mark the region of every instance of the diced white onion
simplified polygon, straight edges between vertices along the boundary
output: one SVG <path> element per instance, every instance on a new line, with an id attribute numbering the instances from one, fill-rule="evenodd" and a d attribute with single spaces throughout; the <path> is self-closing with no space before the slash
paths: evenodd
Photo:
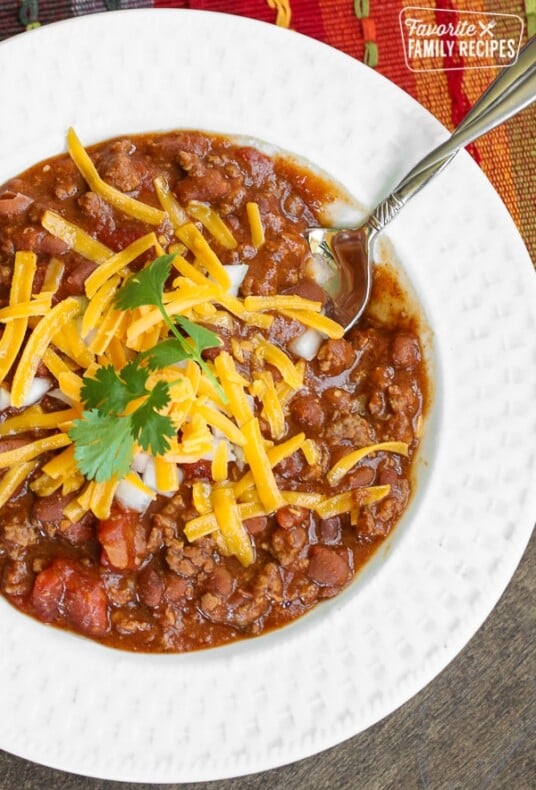
<path id="1" fill-rule="evenodd" d="M 246 275 L 249 268 L 247 264 L 239 263 L 240 264 L 226 265 L 223 267 L 227 273 L 231 281 L 231 285 L 228 290 L 228 293 L 233 296 L 237 296 L 240 287 Z"/>
<path id="2" fill-rule="evenodd" d="M 135 457 L 130 467 L 132 471 L 139 473 L 144 484 L 154 492 L 167 497 L 171 497 L 173 492 L 160 490 L 157 485 L 154 459 L 149 453 L 140 452 Z M 177 487 L 179 486 L 183 478 L 182 470 L 177 467 L 176 475 Z"/>
<path id="3" fill-rule="evenodd" d="M 65 403 L 70 406 L 72 406 L 74 402 L 71 398 L 64 393 L 58 388 L 55 388 L 48 393 L 50 396 Z"/>
<path id="4" fill-rule="evenodd" d="M 3 387 L 0 387 L 0 410 L 8 409 L 11 405 L 11 399 L 9 390 Z"/>
<path id="5" fill-rule="evenodd" d="M 143 513 L 149 506 L 152 501 L 153 497 L 142 490 L 126 479 L 122 479 L 119 483 L 115 493 L 116 500 L 127 509 L 131 509 Z"/>
<path id="6" fill-rule="evenodd" d="M 46 378 L 35 377 L 32 382 L 23 403 L 23 406 L 29 406 L 38 401 L 47 393 L 51 386 L 51 382 L 50 379 Z"/>
<path id="7" fill-rule="evenodd" d="M 234 445 L 234 450 L 236 463 L 240 471 L 244 470 L 246 463 L 245 454 L 242 447 Z"/>
<path id="8" fill-rule="evenodd" d="M 86 344 L 86 345 L 90 346 L 90 345 L 94 339 L 97 333 L 97 328 L 93 328 L 89 329 L 86 335 L 82 335 L 82 331 L 80 326 L 80 335 Z"/>
<path id="9" fill-rule="evenodd" d="M 202 460 L 212 461 L 214 458 L 214 454 L 217 447 L 220 442 L 224 440 L 227 445 L 228 459 L 230 461 L 236 461 L 237 457 L 236 452 L 239 448 L 228 440 L 225 434 L 215 427 L 211 427 L 211 431 L 213 435 L 211 450 L 201 456 Z"/>
<path id="10" fill-rule="evenodd" d="M 308 361 L 312 360 L 316 355 L 324 339 L 323 335 L 315 329 L 309 328 L 302 334 L 291 341 L 289 347 L 293 353 Z"/>
<path id="11" fill-rule="evenodd" d="M 138 452 L 134 457 L 130 467 L 132 471 L 142 474 L 145 470 L 150 459 L 149 454 L 144 452 Z"/>
<path id="12" fill-rule="evenodd" d="M 31 384 L 28 392 L 22 404 L 22 407 L 27 407 L 39 401 L 50 388 L 52 382 L 47 378 L 35 377 Z M 0 387 L 0 410 L 1 410 L 11 407 L 11 396 L 10 391 L 3 387 Z"/>
<path id="13" fill-rule="evenodd" d="M 142 477 L 143 483 L 154 491 L 157 492 L 156 479 L 155 466 L 154 461 L 152 457 L 148 456 L 144 469 L 142 471 Z"/>

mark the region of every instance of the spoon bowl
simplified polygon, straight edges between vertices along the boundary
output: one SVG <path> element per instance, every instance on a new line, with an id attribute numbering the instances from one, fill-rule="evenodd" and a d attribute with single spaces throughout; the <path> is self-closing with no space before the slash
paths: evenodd
<path id="1" fill-rule="evenodd" d="M 307 230 L 307 237 L 312 254 L 320 258 L 325 275 L 324 288 L 331 298 L 330 309 L 331 317 L 343 326 L 347 332 L 360 318 L 369 301 L 372 284 L 372 270 L 373 260 L 372 243 L 377 231 L 367 222 L 357 228 L 353 229 L 321 228 L 311 228 Z"/>

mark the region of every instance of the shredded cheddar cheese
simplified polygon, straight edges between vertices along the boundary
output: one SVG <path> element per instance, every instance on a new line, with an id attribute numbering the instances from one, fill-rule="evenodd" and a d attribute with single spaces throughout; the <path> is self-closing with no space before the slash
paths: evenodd
<path id="1" fill-rule="evenodd" d="M 216 212 L 207 204 L 194 200 L 190 200 L 187 206 L 188 213 L 195 219 L 202 223 L 205 228 L 210 232 L 214 239 L 227 249 L 236 249 L 237 243 L 230 229 Z"/>
<path id="2" fill-rule="evenodd" d="M 43 282 L 42 292 L 49 292 L 53 295 L 57 291 L 61 282 L 65 267 L 60 258 L 52 257 L 50 260 L 46 270 Z"/>
<path id="3" fill-rule="evenodd" d="M 76 462 L 74 458 L 74 445 L 69 445 L 68 447 L 43 466 L 43 471 L 52 478 L 56 478 L 62 476 L 67 476 L 76 470 Z"/>
<path id="4" fill-rule="evenodd" d="M 91 496 L 87 507 L 100 519 L 105 519 L 109 517 L 113 498 L 119 482 L 113 476 L 110 480 L 100 483 L 95 482 L 91 489 Z"/>
<path id="5" fill-rule="evenodd" d="M 255 353 L 258 358 L 274 366 L 279 372 L 284 380 L 293 390 L 297 390 L 303 386 L 303 376 L 296 366 L 283 350 L 266 340 L 259 340 L 255 349 Z"/>
<path id="6" fill-rule="evenodd" d="M 121 481 L 114 476 L 103 482 L 85 479 L 78 467 L 75 449 L 68 434 L 87 408 L 82 401 L 84 378 L 91 378 L 101 366 L 111 366 L 117 371 L 170 337 L 169 323 L 179 316 L 197 324 L 224 328 L 229 341 L 208 359 L 165 358 L 161 367 L 149 368 L 148 391 L 165 381 L 169 397 L 158 413 L 171 419 L 170 443 L 160 455 L 135 445 L 135 452 L 149 457 L 147 467 L 132 465 L 123 478 L 143 499 L 183 492 L 181 465 L 203 463 L 210 469 L 210 480 L 189 481 L 193 514 L 184 527 L 186 539 L 193 542 L 211 534 L 222 555 L 234 555 L 245 567 L 255 562 L 255 544 L 243 522 L 253 518 L 266 517 L 287 506 L 307 509 L 323 519 L 347 512 L 355 523 L 362 507 L 389 496 L 389 485 L 330 493 L 365 455 L 381 451 L 408 455 L 409 447 L 401 442 L 383 442 L 352 450 L 331 467 L 322 482 L 323 493 L 282 489 L 277 466 L 298 451 L 310 467 L 321 465 L 323 452 L 319 443 L 302 433 L 292 435 L 289 403 L 305 385 L 306 364 L 278 345 L 277 332 L 270 333 L 277 315 L 289 318 L 330 338 L 342 338 L 344 328 L 322 313 L 322 303 L 291 294 L 236 296 L 224 251 L 237 250 L 239 237 L 209 204 L 194 200 L 181 207 L 164 176 L 156 176 L 153 187 L 161 209 L 133 199 L 105 182 L 72 129 L 68 132 L 68 150 L 88 186 L 107 204 L 129 216 L 161 229 L 144 234 L 116 253 L 80 227 L 50 209 L 43 214 L 41 226 L 95 266 L 85 281 L 85 296 L 54 302 L 64 276 L 64 263 L 51 257 L 40 293 L 33 293 L 37 259 L 33 252 L 17 252 L 8 304 L 0 309 L 0 383 L 11 373 L 11 406 L 24 410 L 0 422 L 0 437 L 41 431 L 50 433 L 0 455 L 0 508 L 32 474 L 30 489 L 39 497 L 58 492 L 75 495 L 64 510 L 66 525 L 90 512 L 99 519 L 108 519 Z M 149 250 L 174 257 L 160 298 L 171 321 L 166 320 L 154 300 L 128 310 L 118 309 L 115 296 L 137 266 L 134 262 Z M 57 382 L 56 395 L 70 404 L 51 413 L 25 402 L 41 362 Z M 266 241 L 259 204 L 249 201 L 245 207 L 252 246 L 258 251 Z M 132 415 L 146 399 L 136 397 L 127 404 L 121 416 Z"/>
<path id="7" fill-rule="evenodd" d="M 259 208 L 258 204 L 255 202 L 248 202 L 246 205 L 246 209 L 248 220 L 250 227 L 251 238 L 253 246 L 258 249 L 263 246 L 265 239 L 265 233 Z"/>
<path id="8" fill-rule="evenodd" d="M 179 475 L 177 465 L 167 460 L 161 456 L 157 456 L 154 461 L 155 465 L 155 477 L 157 489 L 160 492 L 164 492 L 171 493 L 177 491 L 179 487 Z"/>
<path id="9" fill-rule="evenodd" d="M 239 374 L 235 366 L 234 360 L 228 352 L 222 351 L 217 357 L 215 361 L 215 368 L 221 382 L 228 401 L 231 412 L 239 427 L 250 420 L 253 416 L 253 412 L 245 391 L 248 384 L 247 380 Z"/>
<path id="10" fill-rule="evenodd" d="M 126 314 L 118 310 L 111 304 L 105 311 L 94 335 L 89 344 L 89 348 L 94 354 L 99 355 L 104 353 L 115 336 L 121 336 L 123 328 L 127 322 Z"/>
<path id="11" fill-rule="evenodd" d="M 363 489 L 356 489 L 352 491 L 340 493 L 322 501 L 314 508 L 322 519 L 328 519 L 340 514 L 350 512 L 360 505 L 368 505 L 380 500 L 387 496 L 390 491 L 390 485 L 378 485 Z"/>
<path id="12" fill-rule="evenodd" d="M 173 195 L 166 180 L 163 176 L 157 176 L 154 180 L 154 184 L 157 195 L 162 207 L 167 214 L 176 232 L 182 225 L 188 223 L 188 215 Z"/>
<path id="13" fill-rule="evenodd" d="M 396 441 L 391 442 L 385 442 L 373 444 L 356 450 L 341 458 L 329 471 L 327 475 L 327 479 L 330 485 L 336 485 L 364 456 L 380 451 L 385 451 L 407 456 L 409 449 L 407 443 Z"/>
<path id="14" fill-rule="evenodd" d="M 57 349 L 61 351 L 81 368 L 86 369 L 94 363 L 94 355 L 85 343 L 81 337 L 80 324 L 75 320 L 68 320 L 62 327 L 60 332 L 54 334 L 52 341 Z"/>
<path id="15" fill-rule="evenodd" d="M 41 220 L 41 224 L 49 233 L 65 242 L 73 250 L 89 260 L 99 264 L 102 263 L 113 254 L 111 250 L 79 227 L 67 221 L 59 214 L 51 210 L 46 210 Z"/>
<path id="16" fill-rule="evenodd" d="M 53 429 L 73 419 L 78 416 L 78 412 L 74 409 L 68 409 L 46 413 L 42 411 L 41 407 L 37 405 L 33 405 L 21 413 L 13 416 L 0 423 L 0 436 L 14 435 L 20 433 L 37 429 Z"/>
<path id="17" fill-rule="evenodd" d="M 73 298 L 67 298 L 53 307 L 47 315 L 42 318 L 32 333 L 23 351 L 13 379 L 11 394 L 12 406 L 21 407 L 32 382 L 39 362 L 52 339 L 71 318 L 78 314 L 81 308 L 79 300 Z"/>
<path id="18" fill-rule="evenodd" d="M 74 163 L 92 190 L 111 205 L 128 215 L 154 225 L 159 225 L 163 223 L 167 216 L 166 212 L 138 201 L 126 195 L 105 182 L 100 176 L 90 157 L 83 147 L 72 127 L 68 132 L 67 137 L 68 151 Z"/>
<path id="19" fill-rule="evenodd" d="M 176 232 L 178 237 L 196 257 L 201 263 L 209 274 L 226 290 L 230 289 L 231 283 L 230 278 L 219 259 L 195 224 L 190 222 L 179 228 Z"/>
<path id="20" fill-rule="evenodd" d="M 293 436 L 287 440 L 266 450 L 266 455 L 271 469 L 300 449 L 305 441 L 305 434 L 301 433 Z M 255 482 L 252 470 L 249 470 L 234 486 L 236 498 L 240 500 L 247 490 L 255 485 Z"/>
<path id="21" fill-rule="evenodd" d="M 32 287 L 36 266 L 37 259 L 35 253 L 18 251 L 16 254 L 9 301 L 10 306 L 14 306 L 31 298 Z M 28 319 L 24 317 L 13 321 L 5 326 L 0 342 L 0 382 L 4 379 L 11 368 L 22 346 L 28 323 Z"/>
<path id="22" fill-rule="evenodd" d="M 339 324 L 323 314 L 306 309 L 302 310 L 288 309 L 286 308 L 281 310 L 282 314 L 301 323 L 305 326 L 316 330 L 327 337 L 333 339 L 339 339 L 343 337 L 344 333 L 344 328 Z"/>
<path id="23" fill-rule="evenodd" d="M 231 553 L 235 554 L 242 564 L 246 566 L 251 564 L 254 560 L 254 548 L 243 524 L 233 490 L 229 487 L 214 487 L 212 494 L 212 501 L 217 524 L 224 537 L 227 546 Z"/>
<path id="24" fill-rule="evenodd" d="M 211 512 L 212 508 L 210 500 L 211 484 L 204 481 L 195 481 L 192 486 L 192 498 L 194 507 L 200 515 L 205 515 Z"/>
<path id="25" fill-rule="evenodd" d="M 253 479 L 259 493 L 260 500 L 269 512 L 273 512 L 284 504 L 284 500 L 277 486 L 269 457 L 265 449 L 258 419 L 254 417 L 242 426 L 242 430 L 246 438 L 246 444 L 244 448 L 244 452 L 250 468 Z"/>
<path id="26" fill-rule="evenodd" d="M 129 264 L 138 257 L 152 247 L 156 247 L 159 244 L 153 231 L 132 242 L 129 246 L 117 253 L 111 256 L 88 276 L 85 283 L 85 288 L 86 294 L 89 298 L 93 297 L 100 287 L 104 285 L 108 279 L 125 268 Z"/>
<path id="27" fill-rule="evenodd" d="M 307 299 L 298 295 L 285 295 L 263 296 L 248 296 L 244 301 L 245 310 L 253 311 L 276 310 L 274 311 L 293 310 L 305 310 L 315 312 L 320 312 L 322 306 L 320 302 Z"/>
<path id="28" fill-rule="evenodd" d="M 320 463 L 321 457 L 321 453 L 320 449 L 318 445 L 315 441 L 311 439 L 306 439 L 301 448 L 307 462 L 311 466 L 315 465 Z"/>
<path id="29" fill-rule="evenodd" d="M 229 294 L 223 294 L 218 297 L 218 302 L 229 312 L 242 320 L 247 324 L 262 329 L 268 329 L 272 326 L 274 319 L 273 315 L 266 313 L 257 313 L 246 310 L 242 301 L 236 297 Z"/>
<path id="30" fill-rule="evenodd" d="M 253 386 L 258 385 L 256 392 L 263 406 L 261 416 L 266 419 L 270 427 L 270 432 L 273 439 L 281 439 L 284 435 L 286 427 L 285 412 L 277 392 L 272 375 L 270 371 L 261 371 L 255 375 L 255 380 Z"/>
<path id="31" fill-rule="evenodd" d="M 212 479 L 216 482 L 223 482 L 227 480 L 228 472 L 228 444 L 224 441 L 219 441 L 214 452 L 214 456 L 212 461 L 211 468 Z"/>
<path id="32" fill-rule="evenodd" d="M 81 329 L 82 338 L 86 338 L 90 331 L 96 328 L 105 310 L 110 306 L 121 280 L 119 276 L 115 275 L 106 280 L 94 293 L 88 304 L 87 308 L 84 312 Z"/>
<path id="33" fill-rule="evenodd" d="M 18 319 L 45 315 L 50 310 L 51 304 L 51 293 L 38 294 L 36 298 L 0 309 L 0 322 L 5 323 Z"/>
<path id="34" fill-rule="evenodd" d="M 45 351 L 42 358 L 43 363 L 56 379 L 59 379 L 59 375 L 62 373 L 68 373 L 72 372 L 72 369 L 66 361 L 61 357 L 49 346 Z"/>
<path id="35" fill-rule="evenodd" d="M 15 449 L 6 451 L 0 454 L 0 469 L 6 468 L 27 461 L 33 460 L 45 452 L 61 448 L 71 443 L 67 434 L 57 433 L 52 435 L 21 446 Z"/>
<path id="36" fill-rule="evenodd" d="M 181 255 L 177 253 L 173 260 L 173 266 L 186 278 L 199 285 L 206 287 L 211 286 L 211 282 L 200 270 L 190 263 Z M 174 283 L 174 287 L 178 287 L 179 282 Z"/>
<path id="37" fill-rule="evenodd" d="M 37 461 L 26 461 L 24 462 L 19 462 L 7 471 L 0 480 L 0 507 L 2 507 L 13 495 L 36 466 Z"/>

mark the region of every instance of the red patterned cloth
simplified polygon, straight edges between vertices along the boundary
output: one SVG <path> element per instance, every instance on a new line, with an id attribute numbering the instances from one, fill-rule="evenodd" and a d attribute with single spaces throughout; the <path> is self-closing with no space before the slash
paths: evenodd
<path id="1" fill-rule="evenodd" d="M 21 0 L 9 1 L 0 3 L 0 39 L 23 32 L 26 28 L 49 23 L 70 17 L 109 10 L 139 8 L 187 8 L 236 14 L 284 25 L 335 47 L 375 68 L 414 97 L 450 128 L 454 128 L 497 73 L 497 57 L 482 57 L 478 68 L 467 58 L 456 58 L 448 52 L 448 33 L 443 36 L 444 53 L 439 58 L 409 62 L 404 47 L 401 18 L 411 6 L 425 6 L 428 19 L 437 24 L 467 19 L 500 20 L 497 14 L 510 15 L 502 20 L 515 36 L 522 28 L 521 41 L 527 41 L 527 29 L 532 35 L 536 27 L 534 0 L 427 0 L 417 3 L 406 0 Z M 536 253 L 536 104 L 473 145 L 470 150 L 503 199 L 519 229 L 534 260 Z"/>

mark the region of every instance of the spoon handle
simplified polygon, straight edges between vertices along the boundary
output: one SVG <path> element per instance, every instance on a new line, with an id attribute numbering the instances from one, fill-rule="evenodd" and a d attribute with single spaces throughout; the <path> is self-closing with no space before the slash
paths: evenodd
<path id="1" fill-rule="evenodd" d="M 443 170 L 461 148 L 501 124 L 536 100 L 536 37 L 533 37 L 523 49 L 514 63 L 502 71 L 482 95 L 449 138 L 427 155 L 402 179 L 389 196 L 382 201 L 371 214 L 370 223 L 376 232 L 382 230 L 399 212 L 401 208 L 435 176 Z"/>

